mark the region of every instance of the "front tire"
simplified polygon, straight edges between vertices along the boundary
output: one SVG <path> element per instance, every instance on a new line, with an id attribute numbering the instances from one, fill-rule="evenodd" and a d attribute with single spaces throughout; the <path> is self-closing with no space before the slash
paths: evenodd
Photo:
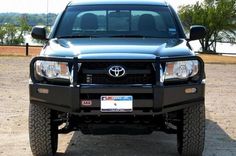
<path id="1" fill-rule="evenodd" d="M 52 156 L 56 153 L 57 149 L 58 141 L 58 126 L 52 121 L 54 120 L 56 116 L 56 112 L 46 107 L 40 105 L 34 104 L 30 104 L 29 111 L 29 135 L 30 145 L 32 152 L 34 156 Z"/>
<path id="2" fill-rule="evenodd" d="M 194 105 L 184 109 L 180 112 L 180 122 L 178 126 L 177 127 L 177 141 L 178 151 L 180 155 L 185 156 L 201 156 L 203 152 L 204 148 L 205 136 L 205 107 L 204 103 L 200 103 L 195 105 Z"/>

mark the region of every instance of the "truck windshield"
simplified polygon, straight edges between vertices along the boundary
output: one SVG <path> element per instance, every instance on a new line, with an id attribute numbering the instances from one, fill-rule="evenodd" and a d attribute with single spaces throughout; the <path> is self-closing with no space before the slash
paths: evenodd
<path id="1" fill-rule="evenodd" d="M 59 38 L 94 37 L 134 37 L 167 38 L 174 38 L 178 37 L 178 34 L 174 18 L 171 14 L 169 8 L 164 6 L 149 6 L 131 5 L 133 6 L 125 5 L 96 5 L 92 6 L 69 6 L 66 10 L 59 24 L 55 37 Z"/>

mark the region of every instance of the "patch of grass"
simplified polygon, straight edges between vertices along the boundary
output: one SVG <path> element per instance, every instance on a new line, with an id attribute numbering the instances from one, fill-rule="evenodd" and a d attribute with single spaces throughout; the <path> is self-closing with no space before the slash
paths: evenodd
<path id="1" fill-rule="evenodd" d="M 223 56 L 217 55 L 203 54 L 199 54 L 201 55 L 197 55 L 199 56 L 203 59 L 205 63 L 220 64 L 236 64 L 236 57 L 234 56 Z"/>

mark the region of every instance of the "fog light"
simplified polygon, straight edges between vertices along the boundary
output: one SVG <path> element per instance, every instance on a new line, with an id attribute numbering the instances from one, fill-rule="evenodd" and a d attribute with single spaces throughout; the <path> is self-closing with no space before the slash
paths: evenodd
<path id="1" fill-rule="evenodd" d="M 188 94 L 192 94 L 197 92 L 197 88 L 187 88 L 186 90 L 185 88 L 185 93 Z"/>
<path id="2" fill-rule="evenodd" d="M 38 93 L 43 94 L 48 94 L 49 92 L 49 90 L 44 88 L 39 88 L 37 89 Z"/>

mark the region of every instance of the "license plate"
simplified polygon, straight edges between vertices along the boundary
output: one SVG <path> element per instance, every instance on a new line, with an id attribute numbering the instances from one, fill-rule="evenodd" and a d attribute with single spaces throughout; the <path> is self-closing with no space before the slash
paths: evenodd
<path id="1" fill-rule="evenodd" d="M 133 97 L 131 96 L 101 96 L 101 112 L 132 112 L 133 110 Z"/>

